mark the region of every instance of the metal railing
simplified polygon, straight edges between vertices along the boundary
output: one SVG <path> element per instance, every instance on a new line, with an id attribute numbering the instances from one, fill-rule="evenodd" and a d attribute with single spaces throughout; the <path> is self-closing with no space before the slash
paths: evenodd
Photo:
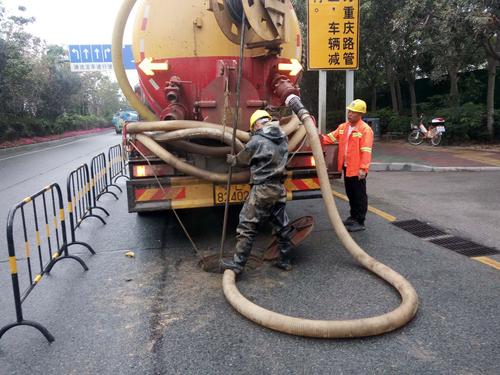
<path id="1" fill-rule="evenodd" d="M 70 223 L 71 240 L 71 244 L 78 244 L 86 246 L 76 240 L 75 231 L 85 219 L 93 217 L 99 220 L 104 224 L 106 224 L 105 220 L 100 216 L 94 213 L 95 210 L 100 210 L 109 216 L 109 212 L 105 209 L 97 205 L 95 200 L 92 195 L 90 174 L 89 169 L 87 164 L 84 164 L 71 172 L 67 179 L 67 200 Z"/>
<path id="2" fill-rule="evenodd" d="M 94 204 L 102 195 L 106 194 L 110 194 L 114 196 L 118 201 L 118 196 L 113 192 L 109 190 L 109 187 L 115 187 L 121 192 L 123 192 L 121 188 L 110 181 L 109 172 L 107 164 L 105 153 L 101 153 L 91 159 L 91 182 Z"/>
<path id="3" fill-rule="evenodd" d="M 42 190 L 26 198 L 10 209 L 7 224 L 7 241 L 9 257 L 9 262 L 14 298 L 16 314 L 16 322 L 7 325 L 0 329 L 0 338 L 11 328 L 22 325 L 32 326 L 40 331 L 50 343 L 55 339 L 46 328 L 37 322 L 25 320 L 23 315 L 22 304 L 31 292 L 39 283 L 44 275 L 50 273 L 54 265 L 62 259 L 74 259 L 87 271 L 88 267 L 81 258 L 69 254 L 68 247 L 72 244 L 68 244 L 65 221 L 64 203 L 61 190 L 58 184 L 51 184 Z M 27 266 L 25 272 L 28 277 L 28 287 L 21 293 L 18 271 L 19 272 L 14 235 L 14 228 L 15 218 L 19 212 L 22 225 L 22 231 L 24 242 L 26 262 Z M 31 253 L 31 244 L 33 240 L 35 245 L 35 259 Z M 45 242 L 41 238 L 41 229 L 45 226 Z M 81 242 L 87 247 L 91 253 L 95 254 L 91 247 Z M 28 210 L 33 212 L 28 221 Z"/>
<path id="4" fill-rule="evenodd" d="M 126 165 L 123 155 L 122 146 L 119 144 L 109 148 L 108 153 L 109 175 L 110 182 L 115 182 L 121 177 L 129 179 L 126 173 Z"/>

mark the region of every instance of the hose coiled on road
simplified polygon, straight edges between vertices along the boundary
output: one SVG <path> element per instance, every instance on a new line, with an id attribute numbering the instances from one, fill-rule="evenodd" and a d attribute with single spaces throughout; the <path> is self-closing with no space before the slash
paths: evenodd
<path id="1" fill-rule="evenodd" d="M 321 338 L 346 338 L 370 336 L 382 334 L 396 329 L 408 323 L 415 316 L 418 306 L 418 297 L 416 291 L 406 279 L 390 268 L 373 258 L 360 248 L 347 231 L 342 222 L 334 201 L 320 142 L 317 135 L 317 129 L 310 115 L 301 104 L 295 100 L 299 97 L 294 96 L 292 105 L 297 107 L 293 109 L 299 114 L 307 132 L 307 138 L 312 148 L 316 164 L 316 169 L 320 182 L 321 190 L 329 218 L 338 238 L 351 255 L 364 267 L 389 283 L 399 292 L 402 302 L 396 309 L 385 314 L 373 317 L 350 320 L 314 320 L 292 317 L 277 313 L 263 308 L 251 302 L 242 295 L 236 287 L 235 274 L 232 270 L 225 270 L 223 277 L 223 290 L 227 300 L 235 309 L 247 318 L 262 326 L 278 331 L 294 335 Z"/>
<path id="2" fill-rule="evenodd" d="M 360 248 L 350 236 L 343 225 L 335 205 L 323 155 L 316 128 L 309 114 L 302 105 L 299 98 L 295 96 L 289 103 L 304 125 L 290 132 L 289 150 L 294 150 L 306 134 L 313 151 L 322 193 L 330 220 L 339 239 L 352 256 L 363 266 L 389 283 L 400 293 L 402 301 L 399 307 L 392 311 L 382 315 L 361 319 L 337 321 L 333 320 L 311 320 L 287 316 L 264 309 L 247 300 L 237 289 L 234 271 L 226 270 L 223 277 L 223 288 L 225 296 L 231 305 L 244 316 L 258 324 L 274 330 L 295 335 L 323 338 L 340 338 L 370 336 L 385 333 L 403 326 L 413 318 L 418 308 L 418 298 L 416 292 L 409 282 L 399 274 L 370 256 Z M 201 170 L 179 159 L 165 149 L 149 136 L 140 133 L 150 131 L 171 131 L 189 128 L 204 128 L 219 129 L 218 136 L 222 135 L 222 126 L 191 121 L 175 121 L 161 122 L 136 96 L 127 78 L 123 67 L 122 50 L 123 33 L 127 19 L 136 0 L 124 0 L 118 14 L 113 33 L 112 60 L 119 85 L 131 105 L 139 111 L 141 117 L 154 122 L 129 124 L 126 129 L 130 134 L 134 134 L 137 139 L 166 162 L 182 172 L 212 181 L 225 182 L 228 175 Z M 200 151 L 206 146 L 174 141 L 176 147 L 188 147 Z M 248 174 L 234 174 L 234 182 L 248 181 Z M 247 142 L 249 138 L 248 133 L 237 131 L 237 138 L 242 142 Z M 202 150 L 220 153 L 223 146 Z"/>

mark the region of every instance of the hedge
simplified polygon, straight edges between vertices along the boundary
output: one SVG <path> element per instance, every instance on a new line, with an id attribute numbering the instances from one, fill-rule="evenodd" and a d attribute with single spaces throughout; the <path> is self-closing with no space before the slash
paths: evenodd
<path id="1" fill-rule="evenodd" d="M 112 125 L 107 119 L 91 115 L 87 116 L 73 115 L 61 115 L 55 120 L 40 119 L 28 117 L 24 118 L 0 118 L 0 142 L 11 141 L 22 138 L 51 135 L 57 134 L 61 134 L 67 131 L 82 130 L 86 130 L 96 128 L 108 127 Z"/>

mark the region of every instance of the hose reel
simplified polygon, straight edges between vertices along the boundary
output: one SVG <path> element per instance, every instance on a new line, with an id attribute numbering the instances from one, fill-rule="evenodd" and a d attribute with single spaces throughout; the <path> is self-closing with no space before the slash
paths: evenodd
<path id="1" fill-rule="evenodd" d="M 286 35 L 288 27 L 288 21 L 291 11 L 288 5 L 289 0 L 210 0 L 209 5 L 209 9 L 213 12 L 217 22 L 221 30 L 230 41 L 236 44 L 240 43 L 242 27 L 245 27 L 246 41 L 246 48 L 256 48 L 260 47 L 275 48 L 286 41 Z M 244 11 L 247 21 L 243 26 L 241 14 Z"/>

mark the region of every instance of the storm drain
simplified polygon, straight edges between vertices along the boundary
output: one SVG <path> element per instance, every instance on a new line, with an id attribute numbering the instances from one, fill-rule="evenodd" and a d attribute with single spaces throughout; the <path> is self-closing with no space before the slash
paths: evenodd
<path id="1" fill-rule="evenodd" d="M 499 250 L 489 247 L 487 247 L 466 239 L 450 235 L 441 230 L 421 221 L 412 219 L 413 220 L 397 221 L 393 222 L 394 225 L 414 235 L 424 239 L 432 243 L 443 247 L 469 257 L 483 256 L 485 255 L 500 254 Z"/>
<path id="2" fill-rule="evenodd" d="M 446 233 L 439 229 L 431 226 L 429 224 L 422 222 L 418 220 L 407 220 L 403 221 L 399 221 L 393 222 L 394 225 L 416 236 L 423 238 L 436 237 L 446 235 Z"/>
<path id="3" fill-rule="evenodd" d="M 499 254 L 500 252 L 493 248 L 487 247 L 477 243 L 458 237 L 447 237 L 449 238 L 434 239 L 429 242 L 431 242 L 466 256 L 471 257 L 488 255 Z"/>

